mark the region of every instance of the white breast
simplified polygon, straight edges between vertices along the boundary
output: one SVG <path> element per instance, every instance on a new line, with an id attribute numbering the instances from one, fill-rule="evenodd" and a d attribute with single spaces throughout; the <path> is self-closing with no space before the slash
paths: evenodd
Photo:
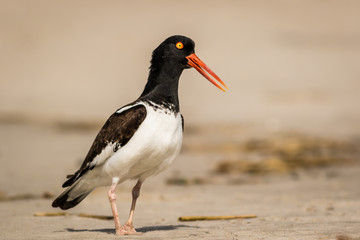
<path id="1" fill-rule="evenodd" d="M 142 181 L 150 176 L 158 173 L 170 165 L 180 152 L 182 141 L 182 122 L 180 113 L 175 114 L 167 110 L 167 112 L 161 108 L 156 110 L 146 103 L 141 103 L 146 107 L 147 115 L 145 119 L 128 143 L 117 151 L 112 157 L 107 160 L 104 166 L 104 171 L 112 177 L 119 177 L 121 182 L 129 178 L 140 178 Z"/>

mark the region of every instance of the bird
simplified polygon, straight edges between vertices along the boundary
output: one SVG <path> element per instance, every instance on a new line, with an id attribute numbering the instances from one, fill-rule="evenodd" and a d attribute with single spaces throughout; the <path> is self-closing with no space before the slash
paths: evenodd
<path id="1" fill-rule="evenodd" d="M 152 53 L 147 82 L 139 98 L 115 111 L 105 123 L 95 138 L 80 168 L 73 174 L 68 175 L 62 186 L 66 190 L 53 201 L 52 206 L 65 210 L 75 207 L 97 187 L 110 186 L 108 197 L 112 211 L 116 235 L 134 235 L 141 234 L 134 229 L 133 218 L 136 204 L 142 184 L 148 177 L 155 175 L 169 167 L 179 153 L 181 148 L 184 128 L 184 119 L 180 112 L 178 93 L 179 79 L 184 69 L 194 68 L 209 81 L 224 92 L 228 89 L 224 82 L 203 62 L 195 54 L 195 44 L 193 40 L 185 36 L 175 35 L 164 40 Z M 121 225 L 116 204 L 116 188 L 118 184 L 131 179 L 138 180 L 132 190 L 132 202 L 128 219 L 125 223 Z"/>

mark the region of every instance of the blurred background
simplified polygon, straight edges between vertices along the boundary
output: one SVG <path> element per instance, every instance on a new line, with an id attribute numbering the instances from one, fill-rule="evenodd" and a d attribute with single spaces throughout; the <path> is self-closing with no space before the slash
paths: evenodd
<path id="1" fill-rule="evenodd" d="M 208 172 L 228 173 L 236 169 L 249 172 L 284 171 L 295 168 L 294 161 L 314 162 L 318 165 L 358 158 L 360 123 L 360 1 L 297 0 L 293 1 L 245 1 L 49 1 L 1 0 L 0 8 L 0 191 L 5 195 L 31 191 L 37 193 L 47 191 L 58 193 L 65 175 L 77 169 L 101 126 L 116 109 L 136 99 L 142 91 L 147 79 L 149 63 L 152 51 L 167 37 L 177 34 L 188 36 L 196 42 L 196 54 L 221 77 L 230 89 L 224 94 L 193 70 L 185 70 L 181 78 L 179 93 L 182 113 L 186 122 L 184 145 L 179 161 L 189 161 L 187 169 L 174 167 L 167 176 L 175 172 L 183 179 L 206 176 Z M 270 162 L 263 171 L 262 161 Z M 169 179 L 168 183 L 178 183 L 176 179 Z M 248 161 L 252 162 L 252 166 L 244 165 Z M 201 160 L 210 159 L 206 164 Z"/>

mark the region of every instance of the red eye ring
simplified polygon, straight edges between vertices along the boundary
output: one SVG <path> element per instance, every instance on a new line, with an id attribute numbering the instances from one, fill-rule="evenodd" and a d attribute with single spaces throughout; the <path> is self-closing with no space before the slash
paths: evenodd
<path id="1" fill-rule="evenodd" d="M 176 42 L 176 48 L 181 49 L 183 49 L 184 46 L 182 42 L 178 42 L 177 44 Z"/>

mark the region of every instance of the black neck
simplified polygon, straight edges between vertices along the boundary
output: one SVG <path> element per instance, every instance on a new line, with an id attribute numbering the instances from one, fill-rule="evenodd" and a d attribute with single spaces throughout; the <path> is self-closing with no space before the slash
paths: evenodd
<path id="1" fill-rule="evenodd" d="M 181 66 L 175 67 L 174 63 L 166 61 L 167 62 L 156 64 L 154 67 L 154 64 L 151 65 L 148 80 L 143 92 L 138 100 L 150 101 L 154 103 L 168 108 L 176 112 L 179 112 L 178 87 L 179 79 L 183 69 Z"/>

